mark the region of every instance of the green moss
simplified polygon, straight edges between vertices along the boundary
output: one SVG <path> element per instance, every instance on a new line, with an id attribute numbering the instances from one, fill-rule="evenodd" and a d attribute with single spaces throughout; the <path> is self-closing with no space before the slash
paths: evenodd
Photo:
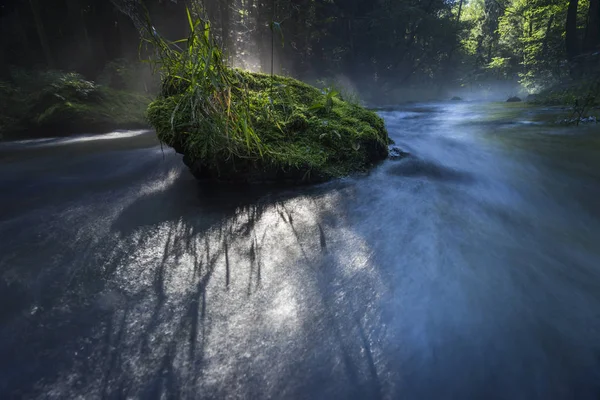
<path id="1" fill-rule="evenodd" d="M 14 74 L 10 82 L 0 82 L 0 106 L 4 110 L 0 119 L 0 135 L 6 137 L 21 137 L 29 135 L 47 135 L 98 132 L 110 129 L 146 126 L 145 111 L 150 100 L 144 96 L 104 87 L 83 79 L 79 74 L 50 71 L 39 73 L 25 73 L 21 71 Z"/>
<path id="2" fill-rule="evenodd" d="M 231 86 L 225 90 L 225 95 L 215 92 L 214 101 L 194 97 L 194 88 L 167 79 L 163 87 L 163 94 L 148 107 L 148 119 L 162 141 L 185 155 L 184 160 L 197 176 L 232 181 L 288 180 L 297 181 L 320 181 L 367 169 L 387 155 L 388 136 L 383 121 L 378 115 L 355 104 L 351 104 L 292 78 L 236 71 L 232 71 Z M 225 115 L 207 112 L 206 108 L 223 105 L 222 114 L 235 107 L 240 117 L 233 122 Z M 234 123 L 237 130 L 247 132 L 237 136 L 232 132 Z M 247 130 L 243 124 L 251 125 Z M 247 114 L 248 121 L 242 119 Z"/>

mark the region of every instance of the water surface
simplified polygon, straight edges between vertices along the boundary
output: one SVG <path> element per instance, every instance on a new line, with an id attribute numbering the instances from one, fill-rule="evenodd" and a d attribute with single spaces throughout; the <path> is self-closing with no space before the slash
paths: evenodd
<path id="1" fill-rule="evenodd" d="M 549 127 L 545 122 L 556 111 L 502 104 L 446 103 L 393 108 L 381 113 L 396 144 L 412 154 L 408 159 L 384 162 L 370 173 L 317 186 L 288 189 L 230 188 L 198 184 L 171 150 L 161 149 L 151 132 L 143 132 L 0 144 L 0 393 L 2 398 L 286 398 L 309 399 L 354 398 L 592 399 L 600 396 L 600 128 Z"/>

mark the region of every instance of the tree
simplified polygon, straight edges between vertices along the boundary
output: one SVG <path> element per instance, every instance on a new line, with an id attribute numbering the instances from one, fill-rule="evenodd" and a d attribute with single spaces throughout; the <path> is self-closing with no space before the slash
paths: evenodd
<path id="1" fill-rule="evenodd" d="M 553 84 L 568 75 L 565 61 L 576 67 L 581 51 L 590 52 L 600 45 L 600 0 L 337 0 L 44 0 L 30 0 L 23 5 L 16 0 L 7 0 L 9 6 L 2 9 L 0 29 L 3 39 L 2 50 L 12 52 L 9 62 L 3 60 L 4 72 L 8 64 L 23 65 L 35 63 L 50 68 L 74 69 L 92 78 L 101 73 L 107 63 L 124 58 L 135 59 L 139 41 L 138 30 L 143 28 L 147 10 L 156 33 L 172 41 L 187 37 L 186 5 L 209 19 L 231 65 L 293 75 L 313 82 L 325 78 L 340 77 L 374 93 L 409 86 L 425 86 L 443 88 L 456 82 L 463 84 L 498 80 L 521 83 L 530 89 Z"/>
<path id="2" fill-rule="evenodd" d="M 222 43 L 222 47 L 227 57 L 231 60 L 234 52 L 235 52 L 232 39 L 233 36 L 231 30 L 231 13 L 229 1 L 223 0 L 219 2 L 220 22 L 220 26 Z"/>
<path id="3" fill-rule="evenodd" d="M 586 51 L 592 51 L 597 48 L 600 43 L 600 0 L 590 0 L 589 5 L 588 16 L 585 39 L 585 47 L 584 47 Z"/>
<path id="4" fill-rule="evenodd" d="M 54 59 L 51 47 L 50 46 L 44 23 L 42 16 L 43 12 L 41 8 L 40 4 L 38 0 L 31 0 L 29 1 L 35 24 L 37 33 L 43 52 L 45 56 L 47 65 L 52 68 L 54 65 Z"/>
<path id="5" fill-rule="evenodd" d="M 578 6 L 579 0 L 569 0 L 567 12 L 566 24 L 565 29 L 565 45 L 567 57 L 572 64 L 579 53 L 580 49 L 577 35 L 577 18 Z"/>

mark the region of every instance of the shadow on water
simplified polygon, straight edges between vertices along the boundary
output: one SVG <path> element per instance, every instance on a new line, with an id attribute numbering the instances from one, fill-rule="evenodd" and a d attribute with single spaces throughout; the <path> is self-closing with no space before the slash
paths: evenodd
<path id="1" fill-rule="evenodd" d="M 333 373 L 341 382 L 332 395 L 377 394 L 377 374 L 361 320 L 342 318 L 333 301 L 342 289 L 339 282 L 342 268 L 328 238 L 329 224 L 341 207 L 342 193 L 352 189 L 348 184 L 338 183 L 294 190 L 269 190 L 253 187 L 239 188 L 199 185 L 182 173 L 167 186 L 141 194 L 103 222 L 93 219 L 77 221 L 88 226 L 72 226 L 61 236 L 48 231 L 42 247 L 52 246 L 68 237 L 76 241 L 72 251 L 65 252 L 59 260 L 49 260 L 43 269 L 34 269 L 10 283 L 1 281 L 13 298 L 14 310 L 3 309 L 0 354 L 0 391 L 11 396 L 70 398 L 80 395 L 104 398 L 187 398 L 232 396 L 255 397 L 285 392 L 294 397 L 322 395 L 321 390 L 331 390 L 331 376 L 320 386 L 305 388 L 301 379 L 279 380 L 282 368 L 292 377 L 302 370 L 302 377 Z M 310 342 L 319 343 L 311 357 L 299 356 Z M 42 294 L 32 294 L 25 281 L 37 281 Z M 357 300 L 349 308 L 363 316 L 364 303 Z M 0 266 L 15 265 L 19 260 L 4 259 Z M 339 376 L 335 372 L 338 364 L 345 366 Z M 345 335 L 349 330 L 358 332 L 356 337 Z M 314 372 L 315 358 L 321 360 Z M 157 183 L 168 176 L 157 177 Z"/>
<path id="2" fill-rule="evenodd" d="M 413 157 L 410 157 L 400 161 L 386 170 L 389 174 L 402 177 L 425 178 L 456 183 L 468 183 L 473 182 L 472 176 L 466 173 L 458 171 L 448 167 L 443 166 L 431 161 L 420 160 Z"/>
<path id="3" fill-rule="evenodd" d="M 509 129 L 467 128 L 462 122 L 477 105 L 438 105 L 424 112 L 426 123 L 402 113 L 386 116 L 390 132 L 400 147 L 406 142 L 413 157 L 385 163 L 364 176 L 313 187 L 288 190 L 200 186 L 182 167 L 179 155 L 146 147 L 149 138 L 140 136 L 141 143 L 96 151 L 90 146 L 79 156 L 57 146 L 29 160 L 27 150 L 4 161 L 0 187 L 11 192 L 0 198 L 0 302 L 0 392 L 3 398 L 369 398 L 558 398 L 597 398 L 600 379 L 599 298 L 597 184 L 593 151 L 565 151 L 561 144 L 536 141 L 544 150 L 537 156 L 521 129 L 509 138 Z"/>

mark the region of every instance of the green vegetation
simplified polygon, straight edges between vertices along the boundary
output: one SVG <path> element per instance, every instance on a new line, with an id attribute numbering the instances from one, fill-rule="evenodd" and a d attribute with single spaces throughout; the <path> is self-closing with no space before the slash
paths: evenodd
<path id="1" fill-rule="evenodd" d="M 386 157 L 388 140 L 383 122 L 375 113 L 337 98 L 332 98 L 329 108 L 323 103 L 328 98 L 320 90 L 290 78 L 234 71 L 235 85 L 225 98 L 214 97 L 201 105 L 196 105 L 183 93 L 170 93 L 166 96 L 162 96 L 151 104 L 148 111 L 149 120 L 156 129 L 161 141 L 186 155 L 186 161 L 195 173 L 201 176 L 227 180 L 272 180 L 317 181 L 345 175 L 351 172 L 365 170 L 375 162 Z M 229 103 L 248 108 L 248 119 L 228 120 L 226 115 L 207 115 L 202 111 L 211 107 L 225 107 Z M 191 88 L 182 88 L 185 92 Z"/>
<path id="2" fill-rule="evenodd" d="M 187 40 L 175 43 L 167 41 L 155 34 L 149 25 L 145 41 L 157 50 L 156 66 L 162 72 L 163 82 L 160 96 L 148 107 L 148 119 L 155 128 L 161 141 L 185 155 L 184 160 L 196 176 L 231 181 L 319 181 L 367 169 L 375 162 L 387 157 L 388 136 L 382 120 L 375 113 L 342 99 L 336 90 L 328 89 L 323 91 L 291 78 L 238 71 L 227 66 L 220 48 L 212 38 L 209 21 L 196 17 L 188 11 L 190 34 Z"/>
<path id="3" fill-rule="evenodd" d="M 598 94 L 596 90 L 600 81 L 600 0 L 472 0 L 465 3 L 463 20 L 467 30 L 462 42 L 465 52 L 466 68 L 463 83 L 470 86 L 485 86 L 491 81 L 498 83 L 518 83 L 527 93 L 536 93 L 535 102 L 540 104 L 576 106 L 584 103 L 592 107 Z"/>
<path id="4" fill-rule="evenodd" d="M 0 136 L 5 137 L 20 137 L 24 134 L 59 134 L 100 132 L 108 129 L 146 126 L 145 117 L 145 110 L 149 101 L 147 97 L 99 85 L 85 79 L 79 74 L 56 71 L 34 72 L 25 72 L 18 70 L 12 72 L 9 80 L 0 82 L 0 106 L 3 111 L 0 117 Z"/>
<path id="5" fill-rule="evenodd" d="M 371 103 L 442 99 L 460 96 L 469 101 L 469 94 L 489 93 L 523 97 L 530 93 L 538 93 L 550 87 L 599 75 L 600 25 L 600 0 L 404 0 L 384 1 L 362 0 L 327 1 L 309 0 L 200 0 L 177 1 L 153 0 L 31 0 L 27 1 L 5 0 L 0 13 L 1 52 L 7 56 L 0 59 L 0 81 L 11 67 L 25 69 L 35 65 L 41 68 L 77 71 L 87 78 L 106 85 L 133 83 L 147 91 L 146 82 L 138 73 L 131 75 L 120 67 L 138 60 L 139 29 L 144 26 L 142 15 L 149 15 L 156 33 L 169 40 L 186 37 L 189 29 L 184 22 L 186 6 L 202 8 L 228 64 L 246 70 L 288 75 L 309 82 L 342 80 L 343 84 Z M 114 72 L 111 77 L 104 73 L 108 69 Z"/>
<path id="6" fill-rule="evenodd" d="M 276 136 L 264 127 L 267 120 L 283 138 L 290 118 L 298 118 L 299 123 L 316 129 L 310 118 L 334 119 L 346 105 L 340 98 L 357 105 L 362 99 L 374 106 L 409 101 L 488 98 L 537 95 L 535 103 L 571 106 L 581 116 L 597 106 L 599 95 L 590 91 L 600 80 L 600 0 L 406 0 L 384 1 L 360 0 L 328 1 L 306 0 L 191 0 L 187 1 L 133 0 L 30 1 L 6 0 L 0 10 L 1 52 L 7 56 L 0 59 L 0 104 L 5 111 L 0 118 L 0 128 L 4 135 L 27 131 L 68 133 L 142 124 L 145 98 L 134 93 L 161 94 L 152 111 L 168 111 L 166 100 L 178 105 L 172 115 L 200 129 L 209 140 L 192 152 L 203 159 L 219 153 L 245 160 L 278 159 L 281 150 L 274 150 L 269 138 Z M 293 77 L 305 82 L 329 82 L 327 91 L 311 97 L 309 105 L 297 101 L 296 84 L 276 78 L 265 88 L 252 92 L 252 81 L 263 79 L 229 67 Z M 164 79 L 162 88 L 139 63 L 139 58 L 153 58 L 156 52 L 164 64 L 157 65 Z M 197 29 L 205 33 L 210 20 L 210 41 L 197 34 L 196 42 L 174 41 Z M 184 23 L 186 7 L 192 8 L 191 21 L 202 17 L 201 27 Z M 34 66 L 45 73 L 28 73 L 34 84 L 13 73 L 30 69 Z M 171 136 L 185 129 L 171 120 Z M 317 165 L 315 158 L 291 163 Z M 139 48 L 140 32 L 150 46 Z M 291 159 L 298 160 L 298 152 L 292 152 Z M 72 75 L 53 71 L 76 71 Z"/>
<path id="7" fill-rule="evenodd" d="M 531 98 L 530 102 L 534 104 L 547 105 L 564 105 L 577 106 L 596 107 L 600 106 L 600 81 L 586 80 L 575 81 L 556 85 L 543 90 Z"/>

